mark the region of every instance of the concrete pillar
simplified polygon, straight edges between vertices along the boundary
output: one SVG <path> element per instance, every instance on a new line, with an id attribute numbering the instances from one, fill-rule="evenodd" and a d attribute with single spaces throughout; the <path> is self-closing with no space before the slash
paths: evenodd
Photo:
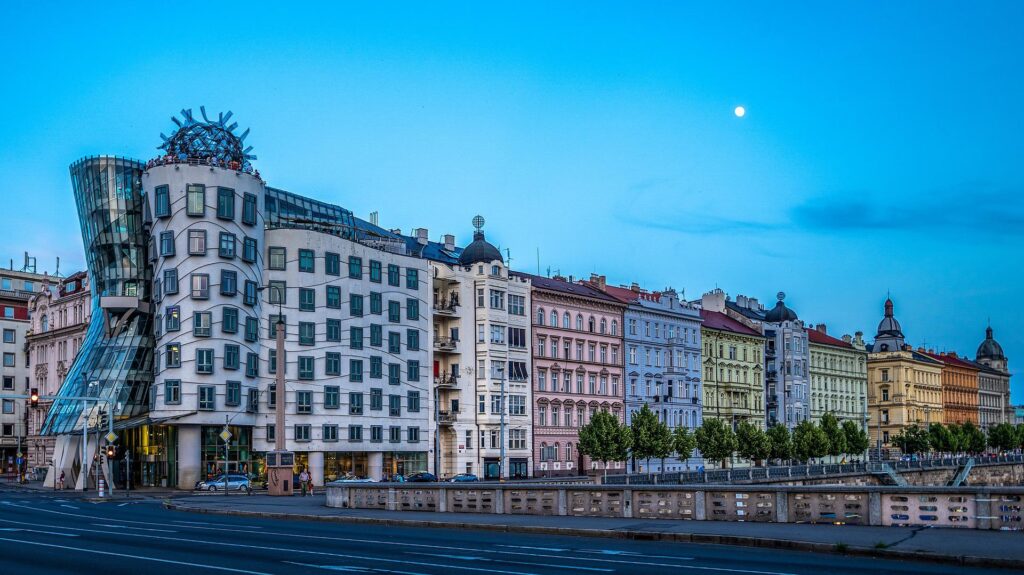
<path id="1" fill-rule="evenodd" d="M 563 486 L 564 487 L 559 487 L 557 492 L 558 494 L 558 516 L 564 516 L 568 515 L 567 489 Z"/>
<path id="2" fill-rule="evenodd" d="M 394 487 L 389 487 L 387 494 L 386 506 L 386 510 L 391 511 L 397 510 L 397 496 L 396 491 Z"/>
<path id="3" fill-rule="evenodd" d="M 197 425 L 179 425 L 177 429 L 178 444 L 177 448 L 178 466 L 178 483 L 177 488 L 190 490 L 194 488 L 196 482 L 202 478 L 201 447 L 201 428 Z"/>
<path id="4" fill-rule="evenodd" d="M 978 516 L 976 529 L 992 529 L 992 508 L 993 494 L 989 492 L 980 492 L 975 494 L 976 516 Z"/>
<path id="5" fill-rule="evenodd" d="M 878 526 L 882 525 L 883 514 L 881 493 L 877 491 L 871 491 L 868 493 L 867 520 L 867 525 Z"/>
<path id="6" fill-rule="evenodd" d="M 53 458 L 53 464 L 45 479 L 44 485 L 50 488 L 54 488 L 62 472 L 65 474 L 65 488 L 71 488 L 74 483 L 73 464 L 75 457 L 81 446 L 81 441 L 74 436 L 70 435 L 61 435 L 56 438 L 54 447 Z"/>
<path id="7" fill-rule="evenodd" d="M 628 518 L 633 518 L 632 500 L 633 501 L 633 489 L 624 489 L 622 497 L 622 505 L 623 517 Z"/>
<path id="8" fill-rule="evenodd" d="M 445 487 L 438 487 L 437 512 L 447 512 L 448 508 L 448 494 L 449 490 Z"/>
<path id="9" fill-rule="evenodd" d="M 694 492 L 694 520 L 706 520 L 706 491 L 702 490 L 698 490 Z"/>
<path id="10" fill-rule="evenodd" d="M 788 493 L 784 491 L 776 491 L 775 498 L 776 522 L 780 523 L 784 523 L 788 522 Z"/>
<path id="11" fill-rule="evenodd" d="M 309 471 L 312 475 L 313 486 L 320 486 L 324 485 L 324 452 L 308 452 L 307 456 L 308 458 Z"/>
<path id="12" fill-rule="evenodd" d="M 383 452 L 371 452 L 367 454 L 368 458 L 368 474 L 370 478 L 380 480 L 383 476 Z"/>
<path id="13" fill-rule="evenodd" d="M 499 487 L 495 489 L 495 502 L 494 513 L 499 514 L 504 514 L 505 504 L 505 492 L 504 488 Z"/>

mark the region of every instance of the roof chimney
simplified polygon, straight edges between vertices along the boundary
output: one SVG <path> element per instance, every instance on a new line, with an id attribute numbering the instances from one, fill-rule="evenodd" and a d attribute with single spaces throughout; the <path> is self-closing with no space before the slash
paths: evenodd
<path id="1" fill-rule="evenodd" d="M 558 281 L 564 282 L 566 281 L 566 277 L 559 274 L 555 274 L 551 279 Z"/>
<path id="2" fill-rule="evenodd" d="M 593 286 L 602 291 L 602 292 L 606 290 L 606 276 L 592 273 L 590 277 L 590 282 Z"/>
<path id="3" fill-rule="evenodd" d="M 820 324 L 817 324 L 816 329 L 817 331 L 823 334 L 827 334 L 827 328 L 826 324 L 822 323 L 818 323 Z"/>
<path id="4" fill-rule="evenodd" d="M 448 251 L 453 251 L 455 248 L 455 236 L 451 234 L 445 234 L 443 237 L 444 249 Z"/>
<path id="5" fill-rule="evenodd" d="M 632 282 L 630 286 L 630 290 L 636 293 L 640 293 L 641 290 L 639 284 L 636 282 Z"/>
<path id="6" fill-rule="evenodd" d="M 956 352 L 954 351 L 950 351 L 947 355 L 953 358 L 958 358 L 958 356 Z"/>
<path id="7" fill-rule="evenodd" d="M 418 228 L 415 230 L 416 234 L 417 242 L 421 245 L 426 245 L 428 242 L 428 228 Z"/>

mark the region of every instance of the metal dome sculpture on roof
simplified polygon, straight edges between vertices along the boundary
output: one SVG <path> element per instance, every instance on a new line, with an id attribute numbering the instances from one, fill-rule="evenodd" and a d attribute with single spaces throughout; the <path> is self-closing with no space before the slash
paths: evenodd
<path id="1" fill-rule="evenodd" d="M 227 166 L 235 161 L 240 169 L 247 170 L 251 168 L 250 160 L 255 160 L 257 156 L 250 154 L 252 146 L 244 147 L 244 141 L 249 133 L 249 128 L 237 136 L 234 131 L 238 126 L 237 122 L 228 124 L 233 114 L 230 110 L 226 114 L 218 113 L 217 119 L 212 121 L 207 117 L 204 105 L 200 107 L 202 121 L 195 118 L 191 109 L 181 109 L 182 120 L 172 116 L 171 120 L 179 128 L 170 136 L 160 133 L 163 143 L 157 148 L 165 150 L 169 155 L 177 157 L 183 156 L 187 159 L 212 159 Z"/>
<path id="2" fill-rule="evenodd" d="M 470 265 L 480 262 L 488 262 L 499 261 L 505 263 L 500 252 L 495 246 L 486 241 L 482 228 L 485 222 L 482 216 L 476 215 L 472 221 L 475 230 L 473 240 L 460 254 L 459 261 L 460 265 Z"/>
<path id="3" fill-rule="evenodd" d="M 986 339 L 980 345 L 976 353 L 976 359 L 1004 360 L 1005 356 L 1001 346 L 993 337 L 993 330 L 990 325 L 986 330 Z"/>
<path id="4" fill-rule="evenodd" d="M 890 336 L 900 338 L 904 337 L 900 323 L 894 318 L 894 305 L 891 299 L 887 298 L 884 307 L 884 317 L 880 322 L 877 330 L 876 337 Z"/>
<path id="5" fill-rule="evenodd" d="M 798 317 L 795 311 L 785 306 L 784 301 L 785 297 L 785 293 L 780 291 L 777 295 L 777 303 L 774 308 L 768 311 L 765 316 L 764 321 L 770 323 L 782 323 L 786 321 L 796 321 Z"/>

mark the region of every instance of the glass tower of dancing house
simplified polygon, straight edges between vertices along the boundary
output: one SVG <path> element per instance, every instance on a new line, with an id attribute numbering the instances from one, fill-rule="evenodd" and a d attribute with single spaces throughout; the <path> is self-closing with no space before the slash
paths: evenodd
<path id="1" fill-rule="evenodd" d="M 87 467 L 102 445 L 108 417 L 113 417 L 120 453 L 108 471 L 115 486 L 126 483 L 187 488 L 221 471 L 246 473 L 258 480 L 264 472 L 261 454 L 272 448 L 277 433 L 284 433 L 288 449 L 296 451 L 296 471 L 307 466 L 317 483 L 347 475 L 380 477 L 431 469 L 434 421 L 430 369 L 432 284 L 422 238 L 410 238 L 358 219 L 343 208 L 267 186 L 250 162 L 254 159 L 228 114 L 212 119 L 184 110 L 171 137 L 162 135 L 161 156 L 145 163 L 108 156 L 85 158 L 70 167 L 93 291 L 93 318 L 84 343 L 45 421 L 44 433 L 58 436 L 50 482 L 62 472 L 79 487 L 91 484 Z M 274 327 L 280 318 L 285 325 L 285 357 L 276 357 Z M 286 401 L 287 429 L 274 429 L 275 401 Z M 277 369 L 285 369 L 286 389 L 282 394 L 274 386 Z M 220 434 L 226 427 L 232 436 L 226 446 Z M 82 402 L 83 395 L 110 401 Z"/>

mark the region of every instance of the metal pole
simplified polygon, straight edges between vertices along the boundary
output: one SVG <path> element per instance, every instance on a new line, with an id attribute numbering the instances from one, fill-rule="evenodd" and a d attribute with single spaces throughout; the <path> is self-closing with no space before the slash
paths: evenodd
<path id="1" fill-rule="evenodd" d="M 286 367 L 285 356 L 285 326 L 282 319 L 280 304 L 276 327 L 276 352 L 277 356 L 276 377 L 275 427 L 275 444 L 278 451 L 286 451 L 285 408 L 286 399 L 285 388 L 285 371 Z"/>
<path id="2" fill-rule="evenodd" d="M 125 460 L 126 458 L 126 497 L 130 497 L 130 491 L 132 474 L 131 463 L 130 451 L 126 449 Z"/>
<path id="3" fill-rule="evenodd" d="M 440 392 L 437 382 L 435 383 L 434 390 L 434 408 L 435 426 L 434 449 L 434 470 L 435 474 L 439 479 L 441 476 L 440 440 L 439 402 Z"/>
<path id="4" fill-rule="evenodd" d="M 504 477 L 505 445 L 505 429 L 506 425 L 505 412 L 505 397 L 506 387 L 505 370 L 501 368 L 500 373 L 501 378 L 500 399 L 500 444 L 499 467 L 499 481 L 503 481 Z"/>
<path id="5" fill-rule="evenodd" d="M 83 477 L 83 491 L 87 490 L 87 484 L 89 469 L 87 455 L 87 439 L 88 435 L 87 428 L 88 421 L 87 408 L 87 402 L 83 400 L 83 411 L 82 409 L 83 429 L 82 454 L 81 458 L 82 466 L 81 473 Z"/>
<path id="6" fill-rule="evenodd" d="M 230 437 L 225 438 L 225 456 L 223 474 L 224 478 L 225 496 L 228 496 L 229 492 L 228 472 L 229 462 L 229 449 Z M 225 415 L 225 422 L 224 431 L 228 433 L 228 421 L 229 423 L 228 415 Z"/>

